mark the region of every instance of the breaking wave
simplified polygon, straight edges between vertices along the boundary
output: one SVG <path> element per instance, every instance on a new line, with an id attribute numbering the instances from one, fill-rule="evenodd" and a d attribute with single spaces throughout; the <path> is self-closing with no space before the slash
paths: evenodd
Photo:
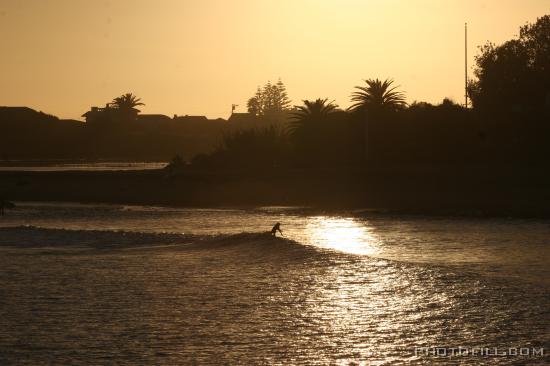
<path id="1" fill-rule="evenodd" d="M 81 230 L 37 227 L 33 226 L 0 227 L 0 247 L 31 248 L 72 248 L 115 249 L 128 249 L 146 247 L 163 247 L 168 246 L 197 249 L 210 249 L 218 247 L 262 247 L 269 246 L 270 248 L 293 247 L 300 247 L 305 249 L 306 247 L 292 240 L 278 237 L 272 237 L 269 232 L 258 232 L 254 233 L 246 232 L 229 235 L 199 235 L 180 233 L 143 232 L 112 230 Z"/>

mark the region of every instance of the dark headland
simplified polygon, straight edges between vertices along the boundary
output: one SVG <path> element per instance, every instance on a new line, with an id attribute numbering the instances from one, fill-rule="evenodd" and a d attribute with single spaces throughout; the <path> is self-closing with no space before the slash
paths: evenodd
<path id="1" fill-rule="evenodd" d="M 303 206 L 327 209 L 365 209 L 386 213 L 396 212 L 422 214 L 484 216 L 550 217 L 550 177 L 544 167 L 516 167 L 504 166 L 488 171 L 485 165 L 456 168 L 447 166 L 435 172 L 429 167 L 401 167 L 372 169 L 370 177 L 366 172 L 343 169 L 332 169 L 312 171 L 296 170 L 267 170 L 250 173 L 239 171 L 198 171 L 188 168 L 174 174 L 167 170 L 102 171 L 0 172 L 2 185 L 11 187 L 9 198 L 16 201 L 66 201 L 86 203 L 106 203 L 195 207 L 262 206 L 266 205 L 285 206 Z"/>

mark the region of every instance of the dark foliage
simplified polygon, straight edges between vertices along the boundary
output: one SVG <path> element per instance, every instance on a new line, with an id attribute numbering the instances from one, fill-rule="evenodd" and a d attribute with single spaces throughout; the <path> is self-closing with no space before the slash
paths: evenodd
<path id="1" fill-rule="evenodd" d="M 288 148 L 288 139 L 286 134 L 282 131 L 273 126 L 267 128 L 243 130 L 228 134 L 223 139 L 222 145 L 217 151 L 210 155 L 199 155 L 191 161 L 195 167 L 210 168 L 238 168 L 271 169 L 276 168 L 284 164 L 287 158 Z"/>
<path id="2" fill-rule="evenodd" d="M 290 110 L 290 100 L 287 94 L 286 88 L 280 78 L 277 83 L 273 84 L 268 81 L 262 88 L 258 87 L 255 95 L 247 101 L 247 111 L 253 115 L 273 120 L 279 120 L 284 117 L 284 112 Z"/>
<path id="3" fill-rule="evenodd" d="M 368 79 L 353 92 L 349 111 L 340 111 L 329 99 L 304 100 L 304 104 L 291 110 L 284 85 L 267 83 L 248 103 L 249 113 L 237 113 L 228 121 L 189 116 L 171 118 L 160 115 L 140 116 L 136 107 L 142 104 L 140 99 L 129 93 L 115 99 L 104 108 L 94 108 L 85 115 L 89 122 L 62 121 L 54 117 L 25 108 L 0 108 L 0 134 L 9 137 L 0 148 L 0 157 L 6 159 L 51 158 L 116 158 L 140 160 L 169 159 L 175 155 L 181 156 L 181 162 L 195 156 L 189 168 L 228 169 L 272 169 L 303 167 L 324 168 L 347 167 L 366 170 L 373 166 L 430 166 L 436 169 L 444 165 L 494 165 L 547 163 L 550 150 L 550 16 L 544 16 L 535 23 L 522 26 L 519 37 L 500 45 L 486 44 L 477 58 L 476 80 L 470 82 L 469 92 L 473 102 L 473 109 L 467 109 L 447 99 L 437 105 L 419 102 L 407 106 L 404 93 L 390 80 Z"/>
<path id="4" fill-rule="evenodd" d="M 510 114 L 540 113 L 550 108 L 550 16 L 546 15 L 538 19 L 535 24 L 528 24 L 520 28 L 520 33 L 518 38 L 506 42 L 498 46 L 492 43 L 488 43 L 480 48 L 481 53 L 476 58 L 476 68 L 475 73 L 477 80 L 471 82 L 469 93 L 472 99 L 475 109 L 500 116 Z"/>

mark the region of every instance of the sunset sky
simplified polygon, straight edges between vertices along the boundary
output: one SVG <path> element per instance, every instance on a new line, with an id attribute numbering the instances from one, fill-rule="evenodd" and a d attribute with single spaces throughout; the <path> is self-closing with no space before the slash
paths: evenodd
<path id="1" fill-rule="evenodd" d="M 228 118 L 233 103 L 239 104 L 238 111 L 245 111 L 246 100 L 253 95 L 258 85 L 282 78 L 295 105 L 303 99 L 332 98 L 342 107 L 348 107 L 350 92 L 366 78 L 394 78 L 406 93 L 408 102 L 419 100 L 438 103 L 446 96 L 462 103 L 464 82 L 464 22 L 469 24 L 470 66 L 479 46 L 488 40 L 500 43 L 517 35 L 520 26 L 550 12 L 550 0 L 230 0 L 96 0 L 0 0 L 0 37 L 2 48 L 0 60 L 0 105 L 17 106 L 24 105 L 65 118 L 78 118 L 93 105 L 101 106 L 122 93 L 133 92 L 145 102 L 144 113 L 206 115 L 211 118 Z"/>

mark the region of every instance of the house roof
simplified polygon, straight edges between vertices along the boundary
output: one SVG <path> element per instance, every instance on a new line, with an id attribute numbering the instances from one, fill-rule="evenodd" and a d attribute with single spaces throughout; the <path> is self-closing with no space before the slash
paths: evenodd
<path id="1" fill-rule="evenodd" d="M 208 121 L 208 120 L 206 116 L 193 116 L 188 115 L 184 116 L 178 116 L 174 118 L 175 121 L 182 122 L 203 122 Z"/>
<path id="2" fill-rule="evenodd" d="M 154 122 L 165 121 L 169 121 L 172 119 L 171 118 L 165 115 L 161 114 L 141 114 L 137 116 L 137 120 L 143 122 Z"/>
<path id="3" fill-rule="evenodd" d="M 245 122 L 254 122 L 257 118 L 257 116 L 253 114 L 249 113 L 233 113 L 228 120 L 228 122 L 234 123 Z"/>

